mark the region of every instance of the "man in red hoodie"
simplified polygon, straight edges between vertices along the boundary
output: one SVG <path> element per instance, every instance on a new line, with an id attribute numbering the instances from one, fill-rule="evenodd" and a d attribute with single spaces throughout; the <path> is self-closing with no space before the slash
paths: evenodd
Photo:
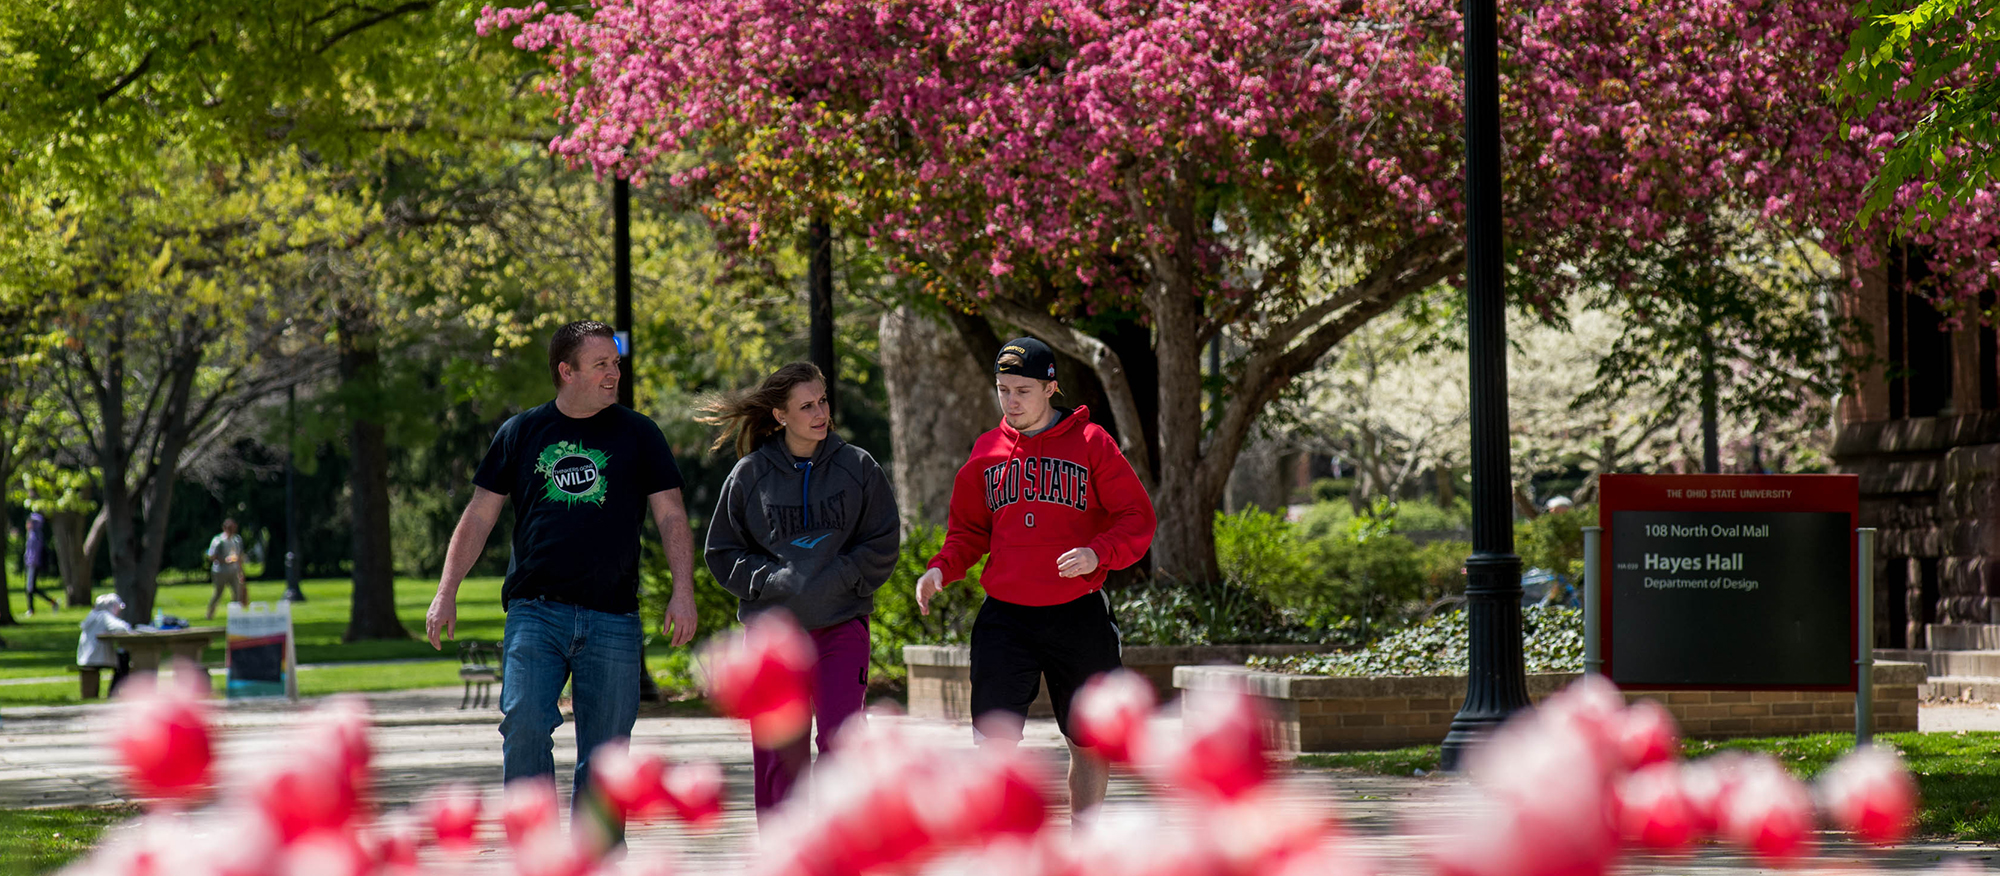
<path id="1" fill-rule="evenodd" d="M 1101 587 L 1108 570 L 1130 567 L 1148 552 L 1157 523 L 1152 503 L 1138 477 L 1105 429 L 1090 422 L 1088 408 L 1060 409 L 1052 403 L 1057 390 L 1054 352 L 1034 337 L 1005 343 L 995 364 L 996 388 L 1005 417 L 999 426 L 981 436 L 955 480 L 945 542 L 915 586 L 919 609 L 927 614 L 929 600 L 983 557 L 991 555 L 980 580 L 987 594 L 974 625 L 971 642 L 972 710 L 980 743 L 1016 744 L 1042 677 L 1048 681 L 1053 709 L 1071 750 L 1069 781 L 1073 816 L 1099 803 L 1104 795 L 1109 771 L 1102 759 L 1078 745 L 1069 723 L 1070 700 L 1089 677 L 1121 667 L 1119 635 Z"/>

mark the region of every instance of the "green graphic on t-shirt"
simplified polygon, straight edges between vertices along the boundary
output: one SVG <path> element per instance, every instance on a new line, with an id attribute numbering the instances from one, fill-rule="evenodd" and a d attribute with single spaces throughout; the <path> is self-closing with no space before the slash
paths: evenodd
<path id="1" fill-rule="evenodd" d="M 609 454 L 567 441 L 561 441 L 543 448 L 534 470 L 545 478 L 544 498 L 572 506 L 580 501 L 602 505 L 607 489 L 605 475 Z"/>

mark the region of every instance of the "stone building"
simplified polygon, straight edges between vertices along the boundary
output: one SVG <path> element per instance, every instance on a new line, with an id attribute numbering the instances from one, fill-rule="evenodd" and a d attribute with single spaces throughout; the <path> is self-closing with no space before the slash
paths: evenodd
<path id="1" fill-rule="evenodd" d="M 1928 299 L 1911 291 L 1925 279 L 1920 255 L 1899 248 L 1878 267 L 1859 271 L 1863 284 L 1844 293 L 1845 311 L 1868 327 L 1879 363 L 1837 407 L 1833 455 L 1836 470 L 1860 475 L 1861 525 L 1878 528 L 1876 641 L 1879 648 L 2000 649 L 2000 487 L 2000 376 L 1995 329 L 1972 320 L 1956 329 Z M 1979 304 L 1992 307 L 1990 291 Z"/>

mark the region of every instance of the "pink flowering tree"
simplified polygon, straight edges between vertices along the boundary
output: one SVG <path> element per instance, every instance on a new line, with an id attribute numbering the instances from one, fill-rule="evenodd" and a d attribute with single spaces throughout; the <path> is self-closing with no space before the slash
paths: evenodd
<path id="1" fill-rule="evenodd" d="M 566 131 L 551 146 L 574 163 L 694 190 L 718 224 L 752 247 L 824 216 L 865 242 L 927 295 L 1035 333 L 1090 365 L 1104 387 L 1127 454 L 1146 478 L 1160 515 L 1154 570 L 1189 580 L 1217 575 L 1210 519 L 1234 462 L 1264 407 L 1358 327 L 1462 271 L 1459 14 L 1450 0 L 970 0 L 952 4 L 906 0 L 597 0 L 588 15 L 533 8 L 487 10 L 481 30 L 513 30 L 516 46 L 545 55 Z M 1726 215 L 1844 227 L 1867 176 L 1868 137 L 1848 141 L 1820 86 L 1846 46 L 1844 2 L 1746 3 L 1733 0 L 1554 0 L 1509 11 L 1502 23 L 1506 227 L 1510 281 L 1526 303 L 1545 303 L 1625 260 L 1678 227 Z M 1156 423 L 1142 429 L 1135 368 L 1088 329 L 1109 314 L 1132 314 L 1151 329 Z M 1204 404 L 1203 347 L 1220 333 L 1232 342 L 1218 403 Z M 1827 145 L 1854 168 L 1825 176 Z"/>

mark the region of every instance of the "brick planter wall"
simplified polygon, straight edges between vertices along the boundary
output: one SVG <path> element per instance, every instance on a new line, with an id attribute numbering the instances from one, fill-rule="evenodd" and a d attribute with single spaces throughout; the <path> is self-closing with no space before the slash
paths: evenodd
<path id="1" fill-rule="evenodd" d="M 909 714 L 915 717 L 970 721 L 969 645 L 913 645 L 903 648 L 908 675 Z M 1162 702 L 1175 696 L 1174 673 L 1177 666 L 1220 665 L 1242 665 L 1252 656 L 1279 657 L 1336 650 L 1328 646 L 1296 645 L 1225 645 L 1217 646 L 1126 646 L 1121 654 L 1124 665 L 1148 678 Z M 1052 716 L 1045 683 L 1029 713 L 1034 717 Z"/>
<path id="2" fill-rule="evenodd" d="M 1348 678 L 1292 675 L 1221 666 L 1181 666 L 1175 670 L 1175 683 L 1181 690 L 1245 689 L 1257 697 L 1270 718 L 1267 727 L 1278 750 L 1292 753 L 1399 747 L 1441 742 L 1463 701 L 1465 679 L 1454 676 Z M 1627 691 L 1627 701 L 1650 697 L 1664 703 L 1688 738 L 1718 738 L 1851 731 L 1854 724 L 1853 694 L 1845 692 L 1791 691 Z M 1875 732 L 1916 731 L 1918 724 L 1918 687 L 1927 680 L 1924 667 L 1918 663 L 1878 662 L 1874 665 Z M 1576 673 L 1530 675 L 1527 680 L 1530 699 L 1537 702 L 1576 679 Z"/>

